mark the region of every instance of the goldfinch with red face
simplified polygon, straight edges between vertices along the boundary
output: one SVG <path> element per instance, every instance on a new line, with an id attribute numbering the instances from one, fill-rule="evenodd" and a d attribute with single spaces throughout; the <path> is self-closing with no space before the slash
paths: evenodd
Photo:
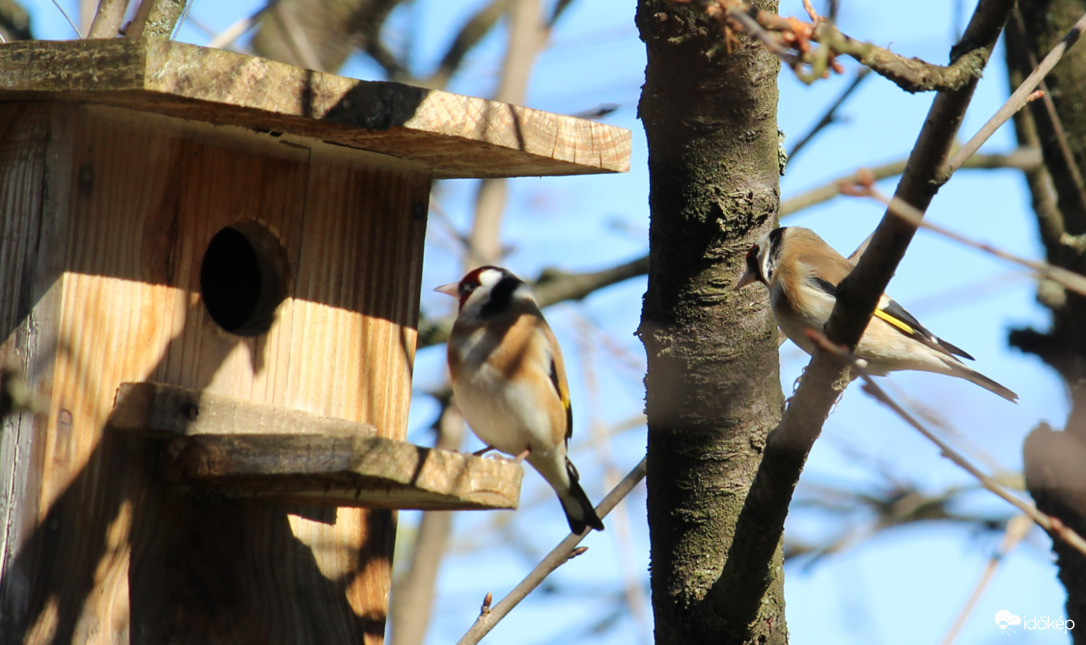
<path id="1" fill-rule="evenodd" d="M 572 416 L 561 350 L 528 285 L 506 269 L 486 265 L 470 272 L 458 283 L 447 284 L 435 290 L 459 299 L 459 311 L 446 348 L 455 402 L 470 427 L 487 446 L 528 461 L 557 492 L 572 532 L 581 535 L 589 527 L 603 531 L 604 527 L 578 480 L 578 474 L 566 452 L 572 429 Z"/>
<path id="2" fill-rule="evenodd" d="M 771 310 L 779 327 L 791 340 L 809 354 L 814 352 L 814 344 L 806 335 L 807 330 L 822 331 L 835 304 L 837 286 L 854 269 L 854 264 L 838 253 L 811 230 L 799 227 L 781 227 L 764 235 L 748 252 L 745 271 L 734 288 L 739 289 L 758 280 L 769 288 Z M 917 370 L 949 375 L 970 381 L 1012 402 L 1018 398 L 1014 392 L 965 365 L 958 357 L 973 360 L 965 351 L 935 336 L 894 300 L 884 294 L 855 350 L 855 354 L 866 363 L 866 368 L 872 375 L 883 375 L 895 370 Z"/>

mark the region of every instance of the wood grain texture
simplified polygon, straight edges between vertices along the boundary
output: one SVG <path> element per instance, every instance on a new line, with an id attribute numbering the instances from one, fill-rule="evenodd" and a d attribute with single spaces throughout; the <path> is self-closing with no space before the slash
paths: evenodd
<path id="1" fill-rule="evenodd" d="M 374 436 L 378 430 L 370 425 L 284 407 L 256 403 L 236 398 L 191 390 L 163 383 L 142 382 L 138 383 L 122 383 L 117 390 L 116 400 L 108 422 L 111 428 L 161 437 L 179 437 L 199 435 L 279 435 L 294 434 L 315 436 L 348 438 Z"/>
<path id="2" fill-rule="evenodd" d="M 402 439 L 406 429 L 424 232 L 430 177 L 427 166 L 299 138 L 291 139 L 104 107 L 32 103 L 0 105 L 0 124 L 16 120 L 19 128 L 0 128 L 0 154 L 22 170 L 4 166 L 2 266 L 34 267 L 12 292 L 16 305 L 3 305 L 4 350 L 27 351 L 28 376 L 50 394 L 49 415 L 21 434 L 30 445 L 0 453 L 5 478 L 31 459 L 40 487 L 28 475 L 10 509 L 7 527 L 28 527 L 4 545 L 5 574 L 0 581 L 0 625 L 8 642 L 153 643 L 261 642 L 268 643 L 383 642 L 396 518 L 392 512 L 170 494 L 162 483 L 158 440 L 105 430 L 120 383 L 149 381 L 371 425 L 385 438 Z M 293 269 L 289 294 L 268 334 L 244 338 L 224 332 L 211 318 L 200 300 L 200 260 L 213 234 L 239 220 L 255 220 L 278 238 Z"/>
<path id="3" fill-rule="evenodd" d="M 46 362 L 36 359 L 55 338 L 37 326 L 47 306 L 43 296 L 57 276 L 48 272 L 48 231 L 43 225 L 42 210 L 47 200 L 45 168 L 49 150 L 50 111 L 32 105 L 0 105 L 0 273 L 0 362 L 22 371 L 30 387 L 40 390 L 52 371 Z M 34 530 L 37 520 L 37 499 L 40 482 L 42 450 L 34 440 L 43 429 L 44 422 L 28 413 L 0 417 L 0 576 L 4 593 L 0 593 L 0 634 L 6 633 L 9 623 L 8 616 L 26 614 L 32 573 L 14 565 L 17 548 Z M 43 300 L 43 308 L 35 311 L 32 306 L 37 299 Z"/>
<path id="4" fill-rule="evenodd" d="M 424 448 L 399 440 L 374 436 L 377 430 L 372 426 L 276 406 L 260 404 L 158 383 L 122 383 L 108 424 L 113 429 L 173 438 L 161 459 L 167 481 L 181 488 L 193 488 L 245 497 L 338 507 L 438 510 L 503 509 L 516 508 L 523 471 L 519 465 L 503 460 L 485 459 L 446 450 Z"/>
<path id="5" fill-rule="evenodd" d="M 388 82 L 361 81 L 297 68 L 263 59 L 170 41 L 114 39 L 64 42 L 31 41 L 0 44 L 0 100 L 59 98 L 119 106 L 213 123 L 279 131 L 389 154 L 427 164 L 434 178 L 564 175 L 628 171 L 631 141 L 629 130 L 503 103 Z"/>
<path id="6" fill-rule="evenodd" d="M 434 510 L 516 509 L 523 470 L 519 464 L 506 459 L 486 459 L 451 451 L 427 448 L 380 437 L 247 434 L 230 436 L 204 434 L 171 441 L 172 460 L 165 467 L 178 469 L 170 478 L 186 486 L 210 486 L 233 495 L 326 506 Z"/>

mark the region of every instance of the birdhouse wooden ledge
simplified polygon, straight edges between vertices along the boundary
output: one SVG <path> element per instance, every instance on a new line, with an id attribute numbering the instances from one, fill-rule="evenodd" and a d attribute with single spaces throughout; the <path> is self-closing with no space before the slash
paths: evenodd
<path id="1" fill-rule="evenodd" d="M 513 463 L 410 445 L 405 442 L 430 186 L 433 179 L 622 172 L 628 169 L 630 134 L 624 129 L 506 104 L 385 82 L 367 82 L 318 73 L 244 55 L 167 41 L 113 39 L 66 42 L 17 42 L 0 46 L 0 364 L 16 364 L 48 402 L 45 413 L 9 415 L 0 426 L 0 627 L 9 642 L 333 643 L 383 641 L 397 509 L 515 508 L 523 469 Z"/>

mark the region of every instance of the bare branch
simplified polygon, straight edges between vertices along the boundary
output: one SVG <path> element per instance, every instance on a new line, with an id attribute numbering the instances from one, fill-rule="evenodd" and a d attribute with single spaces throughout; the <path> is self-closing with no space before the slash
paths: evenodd
<path id="1" fill-rule="evenodd" d="M 812 21 L 808 23 L 793 17 L 783 17 L 759 9 L 739 0 L 714 0 L 704 5 L 706 14 L 720 23 L 728 38 L 732 32 L 745 32 L 753 36 L 791 68 L 801 81 L 809 83 L 827 76 L 830 70 L 840 73 L 843 69 L 836 60 L 836 56 L 843 54 L 851 57 L 909 92 L 960 90 L 976 81 L 990 54 L 994 41 L 981 45 L 963 38 L 952 52 L 953 62 L 947 66 L 934 65 L 916 58 L 906 58 L 876 45 L 856 40 L 840 32 L 831 21 L 817 15 L 808 3 L 807 9 Z M 680 3 L 691 3 L 693 0 L 673 0 Z M 820 47 L 812 48 L 810 43 L 819 43 Z"/>
<path id="2" fill-rule="evenodd" d="M 940 174 L 939 182 L 943 183 L 1002 125 L 1030 101 L 1034 91 L 1069 48 L 1075 44 L 1086 26 L 1086 14 L 1083 15 L 1075 25 L 1012 94 L 1011 96 L 981 128 L 948 162 Z M 1082 179 L 1079 175 L 1077 181 L 1082 208 L 1086 212 L 1086 193 L 1083 193 Z M 1045 93 L 1044 98 L 1051 114 L 1055 116 L 1055 111 L 1051 104 L 1051 98 Z M 1070 156 L 1070 150 L 1065 150 L 1069 168 L 1075 169 L 1076 166 Z M 1055 121 L 1058 127 L 1058 117 Z"/>
<path id="3" fill-rule="evenodd" d="M 129 4 L 128 0 L 100 0 L 97 7 L 87 38 L 113 38 L 118 36 Z"/>
<path id="4" fill-rule="evenodd" d="M 31 26 L 29 13 L 18 2 L 0 2 L 0 43 L 21 40 L 33 40 L 34 36 Z"/>
<path id="5" fill-rule="evenodd" d="M 242 17 L 218 34 L 213 37 L 207 45 L 211 48 L 225 48 L 229 47 L 246 32 L 251 29 L 261 17 L 267 9 L 266 5 L 250 15 Z"/>
<path id="6" fill-rule="evenodd" d="M 600 341 L 604 333 L 583 317 L 577 317 L 577 347 L 586 397 L 592 404 L 589 409 L 588 437 L 596 457 L 595 463 L 602 466 L 602 476 L 606 487 L 613 488 L 620 481 L 621 473 L 618 467 L 609 440 L 614 432 L 604 427 L 600 417 L 600 402 L 607 400 L 601 391 L 596 369 L 597 360 L 596 351 L 605 348 Z M 652 631 L 650 618 L 645 611 L 649 604 L 642 587 L 639 568 L 633 566 L 621 566 L 627 613 L 631 614 L 645 637 L 645 642 L 649 642 Z M 636 550 L 633 542 L 629 508 L 620 505 L 612 513 L 609 528 L 614 531 L 617 553 L 620 562 L 627 564 L 634 562 Z"/>
<path id="7" fill-rule="evenodd" d="M 1062 224 L 1073 230 L 1081 230 L 1086 222 L 1086 187 L 1071 145 L 1069 136 L 1045 81 L 1041 81 L 1039 86 L 1044 93 L 1042 100 L 1043 109 L 1031 109 L 1034 127 L 1043 143 L 1046 159 L 1046 166 L 1059 202 Z M 1011 65 L 1011 69 L 1025 65 L 1027 69 L 1037 69 L 1051 58 L 1066 51 L 1081 35 L 1086 26 L 1086 15 L 1080 18 L 1039 66 L 1034 51 L 1028 43 L 1027 29 L 1021 7 L 1017 7 L 1011 27 L 1012 38 L 1016 41 L 1016 49 L 1024 60 L 1017 65 Z"/>
<path id="8" fill-rule="evenodd" d="M 1024 174 L 1031 198 L 1041 240 L 1049 259 L 1057 257 L 1061 246 L 1061 237 L 1066 231 L 1065 222 L 1058 206 L 1051 175 L 1043 164 L 1037 168 L 1024 169 Z M 1021 69 L 1027 65 L 1030 71 L 1037 66 L 1029 63 L 1023 64 L 1018 61 L 1029 51 L 1029 59 L 1035 61 L 1027 43 L 1023 25 L 1016 19 L 1006 31 L 1006 47 L 1005 54 L 1010 86 L 1018 87 L 1028 72 Z M 1041 138 L 1036 124 L 1030 109 L 1014 113 L 1014 130 L 1019 145 L 1041 149 Z"/>
<path id="9" fill-rule="evenodd" d="M 442 59 L 438 67 L 431 76 L 418 82 L 425 87 L 440 89 L 446 87 L 453 74 L 458 70 L 467 53 L 487 35 L 505 13 L 511 0 L 492 0 L 469 19 L 467 23 L 462 27 Z"/>
<path id="10" fill-rule="evenodd" d="M 982 574 L 969 597 L 940 645 L 951 645 L 955 639 L 979 600 L 988 586 L 999 566 L 1007 555 L 1016 548 L 1026 536 L 1033 525 L 1029 517 L 1024 514 L 1014 516 L 1006 525 L 1004 538 L 998 550 L 991 555 Z"/>
<path id="11" fill-rule="evenodd" d="M 1062 540 L 1086 556 L 1086 541 L 1076 532 L 1055 518 L 1042 512 L 1034 505 L 1012 494 L 998 482 L 975 466 L 959 452 L 928 429 L 899 405 L 880 388 L 870 374 L 860 366 L 856 358 L 846 347 L 834 344 L 822 333 L 815 331 L 808 331 L 808 337 L 818 344 L 819 348 L 831 353 L 848 362 L 864 382 L 863 391 L 894 411 L 897 415 L 940 449 L 942 455 L 978 480 L 984 488 L 1016 507 L 1054 538 Z"/>
<path id="12" fill-rule="evenodd" d="M 1030 172 L 1042 167 L 1042 160 L 1039 148 L 1033 147 L 1022 147 L 1005 154 L 975 154 L 966 159 L 962 167 L 968 169 L 983 169 L 1012 168 Z M 830 200 L 842 194 L 841 190 L 842 184 L 846 184 L 855 180 L 856 173 L 852 173 L 827 182 L 781 202 L 778 216 L 782 218 L 804 209 Z M 876 181 L 900 175 L 905 169 L 907 158 L 865 169 Z"/>
<path id="13" fill-rule="evenodd" d="M 545 269 L 540 275 L 533 288 L 536 295 L 540 302 L 550 304 L 566 301 L 581 300 L 600 289 L 626 280 L 630 278 L 646 274 L 648 270 L 648 255 L 610 268 L 594 272 L 584 273 L 570 273 L 555 269 Z"/>
<path id="14" fill-rule="evenodd" d="M 393 624 L 391 645 L 415 645 L 423 643 L 431 621 L 430 610 L 436 590 L 437 576 L 451 530 L 452 514 L 445 512 L 427 512 L 422 514 L 410 555 L 410 564 L 394 585 L 391 611 Z M 441 398 L 442 407 L 437 423 L 437 440 L 434 447 L 449 450 L 459 450 L 463 439 L 464 431 L 464 422 L 457 409 L 449 404 L 449 391 Z"/>
<path id="15" fill-rule="evenodd" d="M 710 593 L 729 599 L 729 611 L 740 617 L 753 615 L 752 609 L 734 601 L 739 595 L 755 603 L 762 595 L 750 590 L 768 585 L 767 564 L 781 539 L 785 517 L 806 458 L 833 404 L 849 382 L 848 364 L 835 354 L 816 350 L 796 393 L 792 397 L 779 426 L 769 435 L 761 463 L 735 529 L 735 535 L 725 568 Z M 854 271 L 840 283 L 836 303 L 826 327 L 826 335 L 836 343 L 851 347 L 859 340 L 877 304 L 915 232 L 915 227 L 887 212 Z M 926 208 L 935 193 L 934 175 L 949 156 L 956 132 L 976 86 L 976 75 L 958 91 L 943 90 L 935 97 L 895 195 L 919 208 Z M 961 42 L 975 44 L 974 52 L 990 52 L 1013 5 L 1013 0 L 980 0 Z M 974 71 L 982 69 L 984 58 Z"/>
<path id="16" fill-rule="evenodd" d="M 982 242 L 978 242 L 945 228 L 924 220 L 922 212 L 896 197 L 892 199 L 874 189 L 870 182 L 854 190 L 853 194 L 872 197 L 887 205 L 887 211 L 917 227 L 925 228 L 959 243 L 1036 271 L 1041 276 L 1081 295 L 1086 295 L 1086 277 L 1050 263 L 1022 258 Z"/>
<path id="17" fill-rule="evenodd" d="M 788 154 L 790 159 L 795 157 L 817 134 L 837 120 L 836 115 L 837 111 L 852 94 L 862 83 L 870 71 L 869 67 L 862 67 L 853 80 L 829 107 L 813 128 L 798 140 Z"/>
<path id="18" fill-rule="evenodd" d="M 133 39 L 146 38 L 167 39 L 171 38 L 187 4 L 187 0 L 143 0 L 137 10 L 133 19 L 125 32 L 125 37 Z"/>
<path id="19" fill-rule="evenodd" d="M 283 36 L 284 43 L 290 51 L 294 59 L 300 62 L 304 67 L 318 71 L 324 71 L 317 52 L 306 31 L 298 21 L 291 6 L 281 2 L 275 5 L 267 14 L 277 22 Z"/>
<path id="20" fill-rule="evenodd" d="M 837 489 L 830 487 L 820 487 L 817 496 L 811 494 L 808 485 L 797 490 L 794 506 L 818 509 L 843 515 L 866 509 L 875 515 L 874 520 L 858 529 L 848 531 L 826 543 L 818 545 L 798 543 L 790 539 L 785 540 L 785 561 L 803 557 L 807 568 L 811 567 L 820 559 L 853 547 L 888 530 L 920 523 L 950 522 L 988 528 L 995 520 L 990 516 L 964 513 L 954 509 L 959 496 L 978 490 L 981 486 L 956 486 L 934 493 L 928 493 L 915 486 L 896 486 L 878 495 Z M 1012 475 L 1020 487 L 1021 475 Z"/>
<path id="21" fill-rule="evenodd" d="M 85 38 L 73 20 L 60 4 L 58 0 L 52 0 L 54 7 L 60 12 L 79 39 Z M 149 3 L 151 0 L 148 0 Z"/>
<path id="22" fill-rule="evenodd" d="M 468 632 L 458 641 L 458 645 L 470 645 L 478 642 L 526 596 L 543 582 L 548 575 L 574 556 L 578 544 L 587 536 L 571 534 L 555 547 L 508 595 L 487 611 L 482 612 Z M 646 471 L 646 460 L 642 459 L 626 476 L 595 508 L 602 519 L 644 479 Z"/>
<path id="23" fill-rule="evenodd" d="M 542 21 L 539 0 L 517 0 L 512 4 L 503 4 L 509 14 L 507 45 L 499 85 L 493 97 L 497 100 L 508 103 L 522 104 L 536 58 L 546 42 L 546 30 Z M 468 239 L 468 249 L 471 256 L 467 261 L 467 265 L 498 263 L 502 255 L 501 228 L 506 196 L 506 183 L 504 179 L 484 179 L 479 183 L 471 232 Z M 420 529 L 420 547 L 426 549 L 416 561 L 423 569 L 413 576 L 423 585 L 436 578 L 437 569 L 444 551 L 449 525 L 447 514 L 426 513 Z M 432 592 L 421 590 L 414 596 L 417 600 L 398 613 L 399 624 L 416 623 L 400 643 L 422 642 L 432 603 Z M 443 431 L 450 429 L 443 424 L 440 428 L 438 442 L 442 445 L 459 447 L 463 432 L 461 423 L 457 432 L 448 435 Z M 423 537 L 427 538 L 427 544 L 421 543 Z M 445 517 L 429 517 L 440 514 Z"/>
<path id="24" fill-rule="evenodd" d="M 493 98 L 504 103 L 519 104 L 523 103 L 534 62 L 546 42 L 547 32 L 540 13 L 540 0 L 517 0 L 508 6 L 509 22 L 506 51 L 500 80 Z M 472 229 L 469 238 L 469 250 L 475 255 L 470 264 L 496 264 L 502 255 L 500 231 L 504 214 L 507 192 L 507 182 L 503 179 L 482 179 L 479 183 Z"/>

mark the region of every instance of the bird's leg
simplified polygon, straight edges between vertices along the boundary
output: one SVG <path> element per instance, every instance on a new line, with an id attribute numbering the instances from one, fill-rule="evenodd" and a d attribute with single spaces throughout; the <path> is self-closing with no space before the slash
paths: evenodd
<path id="1" fill-rule="evenodd" d="M 494 447 L 489 445 L 479 450 L 472 453 L 473 456 L 481 457 L 487 453 L 494 450 Z"/>
<path id="2" fill-rule="evenodd" d="M 525 458 L 530 454 L 530 448 L 526 448 L 514 458 L 514 462 L 518 464 L 522 463 Z"/>

